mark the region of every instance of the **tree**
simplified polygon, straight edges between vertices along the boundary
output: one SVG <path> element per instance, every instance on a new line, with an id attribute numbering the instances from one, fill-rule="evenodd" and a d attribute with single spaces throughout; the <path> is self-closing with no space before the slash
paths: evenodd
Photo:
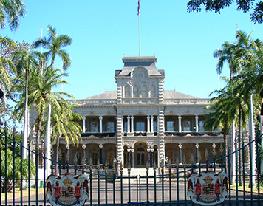
<path id="1" fill-rule="evenodd" d="M 7 181 L 7 187 L 8 193 L 13 187 L 13 171 L 15 171 L 15 185 L 19 183 L 22 176 L 23 179 L 27 179 L 29 178 L 28 174 L 31 178 L 35 173 L 35 170 L 34 165 L 32 161 L 29 162 L 28 159 L 22 159 L 21 154 L 21 143 L 22 145 L 21 138 L 22 140 L 21 135 L 5 127 L 0 129 L 0 135 L 1 139 L 0 143 L 1 153 L 1 171 L 2 171 L 1 175 L 2 180 L 1 179 L 1 190 L 5 190 L 5 183 L 6 182 L 2 181 L 6 177 Z M 5 167 L 5 156 L 7 153 L 7 163 L 8 167 Z M 6 134 L 7 142 L 7 147 L 5 147 L 5 136 Z M 13 148 L 13 138 L 14 136 L 15 144 L 15 148 Z M 29 175 L 28 173 L 28 165 L 30 165 L 30 174 Z M 15 164 L 13 164 L 13 157 L 14 159 Z M 7 176 L 4 175 L 7 174 Z M 6 130 L 5 132 L 3 131 Z"/>
<path id="2" fill-rule="evenodd" d="M 67 46 L 71 45 L 72 39 L 67 35 L 57 35 L 55 28 L 51 26 L 48 26 L 48 36 L 37 40 L 33 43 L 33 48 L 37 48 L 41 47 L 47 50 L 43 53 L 47 58 L 48 59 L 50 59 L 50 63 L 49 67 L 52 67 L 55 62 L 56 56 L 60 57 L 63 63 L 63 69 L 67 69 L 70 65 L 70 60 L 69 55 L 63 48 Z"/>
<path id="3" fill-rule="evenodd" d="M 223 9 L 233 4 L 233 0 L 190 0 L 187 5 L 188 9 L 189 13 L 190 12 L 194 11 L 199 12 L 202 10 L 201 7 L 204 6 L 206 11 L 213 11 L 216 13 L 218 13 Z M 253 10 L 250 15 L 250 18 L 252 22 L 261 24 L 263 21 L 263 1 L 259 0 L 237 0 L 236 3 L 237 10 L 239 10 L 245 13 L 249 12 L 249 11 Z"/>
<path id="4" fill-rule="evenodd" d="M 1 0 L 0 3 L 0 24 L 1 28 L 4 28 L 7 23 L 12 31 L 13 30 L 17 28 L 19 23 L 19 18 L 24 16 L 25 11 L 23 1 L 21 0 Z"/>

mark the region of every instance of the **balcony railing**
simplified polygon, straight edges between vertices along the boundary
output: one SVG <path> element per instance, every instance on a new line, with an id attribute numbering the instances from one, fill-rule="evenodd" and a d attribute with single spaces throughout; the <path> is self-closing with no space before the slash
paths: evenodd
<path id="1" fill-rule="evenodd" d="M 165 136 L 189 136 L 187 135 L 192 136 L 201 136 L 199 137 L 204 136 L 217 136 L 223 133 L 215 131 L 205 131 L 201 132 L 189 131 L 177 132 L 179 131 L 166 131 L 165 134 Z"/>
<path id="2" fill-rule="evenodd" d="M 116 104 L 117 102 L 117 100 L 115 99 L 84 99 L 80 100 L 70 100 L 71 103 L 77 106 L 92 105 L 109 105 Z"/>
<path id="3" fill-rule="evenodd" d="M 82 133 L 81 136 L 82 137 L 90 137 L 92 136 L 100 138 L 109 137 L 114 137 L 116 136 L 116 132 L 101 132 L 103 133 L 95 132 L 84 132 L 86 133 Z"/>
<path id="4" fill-rule="evenodd" d="M 202 98 L 198 99 L 197 98 L 185 99 L 179 99 L 172 98 L 168 99 L 164 99 L 163 103 L 164 102 L 166 104 L 208 104 L 210 99 L 204 98 L 200 99 Z"/>
<path id="5" fill-rule="evenodd" d="M 138 104 L 136 103 L 142 104 L 147 103 L 151 104 L 153 103 L 157 103 L 159 102 L 157 97 L 148 97 L 150 98 L 144 97 L 124 97 L 126 98 L 122 98 L 122 103 L 125 104 L 131 104 L 135 103 Z"/>

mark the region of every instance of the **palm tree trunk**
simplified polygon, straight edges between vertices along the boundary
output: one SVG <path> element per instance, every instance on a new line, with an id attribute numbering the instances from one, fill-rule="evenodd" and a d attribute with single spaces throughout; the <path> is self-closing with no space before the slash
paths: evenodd
<path id="1" fill-rule="evenodd" d="M 242 186 L 242 177 L 241 179 L 242 171 L 242 156 L 243 150 L 241 148 L 242 132 L 242 116 L 241 105 L 239 105 L 239 129 L 238 142 L 239 154 L 238 152 L 239 156 L 239 165 L 238 163 L 239 167 L 239 186 Z"/>
<path id="2" fill-rule="evenodd" d="M 51 156 L 51 146 L 50 142 L 51 138 L 51 104 L 49 104 L 48 107 L 48 115 L 46 131 L 45 144 L 45 150 L 46 166 L 46 177 L 51 174 L 51 164 L 52 166 L 51 161 L 52 163 Z"/>
<path id="3" fill-rule="evenodd" d="M 27 146 L 29 134 L 29 119 L 28 102 L 28 69 L 26 69 L 25 74 L 25 79 L 26 83 L 25 88 L 25 92 L 24 109 L 24 123 L 23 144 L 23 151 L 22 153 L 23 157 L 21 158 L 26 159 L 27 159 L 27 154 L 28 154 L 27 150 Z"/>

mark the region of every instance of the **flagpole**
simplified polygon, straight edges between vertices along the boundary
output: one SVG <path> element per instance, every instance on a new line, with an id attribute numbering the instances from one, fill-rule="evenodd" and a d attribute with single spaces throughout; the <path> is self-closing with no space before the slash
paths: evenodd
<path id="1" fill-rule="evenodd" d="M 140 34 L 140 15 L 138 15 L 138 45 L 139 57 L 141 52 L 141 47 Z"/>
<path id="2" fill-rule="evenodd" d="M 141 46 L 140 31 L 140 0 L 138 0 L 137 14 L 138 18 L 138 45 L 139 57 L 141 54 Z"/>

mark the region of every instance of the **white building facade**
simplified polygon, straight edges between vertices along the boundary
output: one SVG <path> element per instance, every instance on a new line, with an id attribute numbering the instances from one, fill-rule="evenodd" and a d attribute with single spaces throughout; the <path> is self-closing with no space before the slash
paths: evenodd
<path id="1" fill-rule="evenodd" d="M 156 65 L 157 59 L 154 57 L 123 57 L 124 66 L 121 70 L 115 70 L 115 78 L 117 86 L 116 91 L 108 92 L 82 100 L 78 100 L 74 101 L 76 112 L 82 115 L 83 119 L 81 123 L 83 132 L 77 146 L 72 145 L 66 146 L 65 142 L 61 137 L 59 149 L 59 158 L 62 163 L 68 163 L 71 165 L 106 165 L 110 167 L 118 166 L 118 168 L 123 167 L 124 171 L 128 168 L 135 172 L 145 167 L 152 168 L 154 167 L 159 168 L 165 166 L 165 164 L 195 164 L 201 162 L 212 161 L 223 155 L 223 147 L 224 143 L 223 136 L 220 132 L 212 131 L 206 131 L 204 127 L 205 120 L 208 113 L 207 107 L 209 104 L 209 99 L 198 98 L 173 91 L 168 91 L 164 90 L 164 86 L 165 74 L 164 70 L 157 69 Z"/>

